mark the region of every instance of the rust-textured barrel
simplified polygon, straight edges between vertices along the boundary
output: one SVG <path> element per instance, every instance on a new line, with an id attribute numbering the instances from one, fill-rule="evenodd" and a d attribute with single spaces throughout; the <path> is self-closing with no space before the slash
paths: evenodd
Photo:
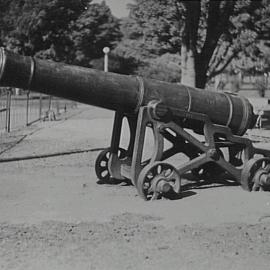
<path id="1" fill-rule="evenodd" d="M 31 57 L 19 55 L 6 51 L 2 47 L 0 50 L 0 86 L 6 86 L 26 89 L 51 95 L 65 98 L 83 103 L 113 110 L 121 110 L 127 113 L 137 113 L 140 107 L 154 100 L 163 102 L 169 108 L 173 110 L 179 109 L 188 112 L 194 112 L 207 115 L 213 123 L 230 127 L 235 135 L 243 135 L 247 129 L 252 128 L 254 120 L 253 108 L 246 98 L 224 93 L 220 93 L 193 88 L 183 85 L 175 84 L 133 76 L 121 75 L 113 73 L 107 73 L 97 70 L 50 61 L 37 59 Z M 192 127 L 192 121 L 189 121 L 188 127 L 196 129 L 197 127 Z M 186 121 L 182 121 L 184 126 Z"/>

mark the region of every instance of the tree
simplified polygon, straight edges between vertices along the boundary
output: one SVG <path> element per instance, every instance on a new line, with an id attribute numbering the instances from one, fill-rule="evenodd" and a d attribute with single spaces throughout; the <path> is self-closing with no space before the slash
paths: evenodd
<path id="1" fill-rule="evenodd" d="M 146 42 L 146 48 L 150 45 L 152 53 L 154 51 L 158 54 L 166 52 L 176 52 L 181 54 L 181 82 L 193 86 L 204 88 L 207 81 L 224 70 L 235 57 L 242 51 L 248 51 L 254 44 L 262 32 L 262 28 L 258 22 L 261 22 L 267 18 L 265 9 L 270 5 L 268 0 L 255 1 L 247 0 L 233 0 L 227 1 L 205 0 L 182 1 L 178 0 L 136 0 L 134 5 L 130 5 L 130 18 L 136 22 L 141 34 L 140 38 Z M 269 26 L 265 25 L 264 32 L 269 33 Z"/>
<path id="2" fill-rule="evenodd" d="M 175 54 L 166 52 L 164 55 L 159 51 L 164 50 L 156 43 L 157 46 L 152 46 L 149 38 L 149 42 L 143 39 L 143 28 L 136 23 L 136 21 L 129 17 L 127 17 L 120 20 L 121 31 L 123 36 L 121 41 L 117 43 L 117 45 L 114 50 L 112 50 L 110 54 L 109 69 L 115 72 L 125 74 L 133 74 L 141 76 L 146 76 L 150 78 L 164 80 L 164 81 L 173 82 L 179 81 L 180 77 L 179 66 L 177 62 L 179 58 Z"/>
<path id="3" fill-rule="evenodd" d="M 126 38 L 133 40 L 139 40 L 144 46 L 144 50 L 153 55 L 161 55 L 164 53 L 178 53 L 181 45 L 181 32 L 179 31 L 181 22 L 181 15 L 176 12 L 173 0 L 157 0 L 159 1 L 151 0 L 147 1 L 143 0 L 135 0 L 136 4 L 129 4 L 130 13 L 128 18 L 123 21 L 122 31 L 124 32 Z M 181 9 L 180 5 L 176 6 Z"/>
<path id="4" fill-rule="evenodd" d="M 72 42 L 69 37 L 70 23 L 78 18 L 78 17 L 85 9 L 85 4 L 92 1 L 83 1 L 70 0 L 66 1 L 62 0 L 49 0 L 45 1 L 39 0 L 34 0 L 16 1 L 14 0 L 10 2 L 7 18 L 8 16 L 12 22 L 11 24 L 13 28 L 10 27 L 5 40 L 6 47 L 20 52 L 21 53 L 31 55 L 38 55 L 44 58 L 51 58 L 55 60 L 68 61 L 68 52 L 72 46 Z"/>
<path id="5" fill-rule="evenodd" d="M 0 45 L 3 46 L 7 35 L 10 31 L 14 30 L 15 28 L 16 23 L 15 23 L 17 16 L 19 16 L 20 9 L 18 3 L 12 0 L 0 0 Z"/>
<path id="6" fill-rule="evenodd" d="M 108 46 L 113 47 L 115 43 L 121 36 L 118 20 L 112 15 L 109 8 L 104 2 L 100 4 L 92 4 L 92 0 L 27 0 L 22 1 L 10 0 L 9 4 L 5 4 L 5 16 L 0 22 L 3 22 L 1 29 L 5 34 L 4 45 L 9 49 L 28 55 L 34 55 L 41 58 L 46 58 L 69 63 L 75 63 L 90 67 L 90 60 L 101 56 L 103 46 Z"/>
<path id="7" fill-rule="evenodd" d="M 75 63 L 86 66 L 89 66 L 90 61 L 93 59 L 99 58 L 104 55 L 102 49 L 107 46 L 113 48 L 116 44 L 116 42 L 120 40 L 121 36 L 119 20 L 112 15 L 110 10 L 108 6 L 103 2 L 100 4 L 93 4 L 89 5 L 86 11 L 81 14 L 77 20 L 73 23 L 71 37 L 74 43 L 75 55 Z"/>

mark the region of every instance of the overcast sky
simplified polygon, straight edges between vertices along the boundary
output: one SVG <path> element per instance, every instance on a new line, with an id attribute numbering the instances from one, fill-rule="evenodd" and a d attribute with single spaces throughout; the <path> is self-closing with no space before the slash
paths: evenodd
<path id="1" fill-rule="evenodd" d="M 128 11 L 127 7 L 126 7 L 128 3 L 132 3 L 132 0 L 105 0 L 105 1 L 110 8 L 114 16 L 119 17 L 119 18 L 124 17 L 128 15 Z M 92 1 L 95 2 L 99 3 L 103 0 L 96 0 Z"/>

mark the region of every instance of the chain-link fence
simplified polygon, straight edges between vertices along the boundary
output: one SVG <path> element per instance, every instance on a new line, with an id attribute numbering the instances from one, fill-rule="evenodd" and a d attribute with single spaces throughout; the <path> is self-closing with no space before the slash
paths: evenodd
<path id="1" fill-rule="evenodd" d="M 26 91 L 22 91 L 18 89 L 0 88 L 0 134 L 7 132 L 26 126 L 30 125 L 35 122 L 41 120 L 55 120 L 58 115 L 77 106 L 76 102 L 41 94 L 33 92 Z"/>

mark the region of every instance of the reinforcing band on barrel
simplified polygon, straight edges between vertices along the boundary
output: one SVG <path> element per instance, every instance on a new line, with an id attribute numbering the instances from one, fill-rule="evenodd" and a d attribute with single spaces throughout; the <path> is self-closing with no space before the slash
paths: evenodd
<path id="1" fill-rule="evenodd" d="M 188 102 L 187 113 L 190 113 L 192 108 L 192 95 L 191 95 L 189 87 L 188 87 L 185 85 L 183 85 L 185 90 L 187 91 L 189 99 Z M 186 116 L 183 120 L 183 123 L 186 123 L 184 122 L 188 119 L 187 118 Z"/>
<path id="2" fill-rule="evenodd" d="M 4 72 L 4 68 L 6 61 L 6 54 L 4 52 L 4 48 L 1 47 L 0 50 L 0 82 L 1 80 Z"/>
<path id="3" fill-rule="evenodd" d="M 30 73 L 28 81 L 27 86 L 30 91 L 31 87 L 31 86 L 35 70 L 35 61 L 33 57 L 30 57 L 30 63 L 31 61 L 30 68 Z"/>
<path id="4" fill-rule="evenodd" d="M 144 97 L 145 92 L 145 88 L 143 78 L 139 76 L 136 76 L 136 78 L 139 84 L 139 91 L 137 103 L 135 108 L 135 112 L 138 112 L 140 108 L 142 105 Z"/>
<path id="5" fill-rule="evenodd" d="M 229 110 L 229 116 L 227 121 L 226 126 L 229 127 L 231 123 L 233 115 L 233 104 L 230 94 L 224 93 L 223 93 L 227 100 L 228 100 L 230 109 Z"/>
<path id="6" fill-rule="evenodd" d="M 247 100 L 243 97 L 239 96 L 240 100 L 241 98 L 243 109 L 243 115 L 241 123 L 238 131 L 237 134 L 238 135 L 242 136 L 249 127 L 251 122 L 251 114 L 252 114 L 250 109 L 251 109 L 250 105 Z"/>

